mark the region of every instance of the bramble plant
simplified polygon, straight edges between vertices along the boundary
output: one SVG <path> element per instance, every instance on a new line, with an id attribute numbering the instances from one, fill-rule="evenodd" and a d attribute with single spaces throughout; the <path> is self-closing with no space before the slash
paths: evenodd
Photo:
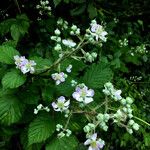
<path id="1" fill-rule="evenodd" d="M 0 91 L 0 120 L 2 132 L 0 138 L 0 148 L 5 149 L 10 149 L 39 150 L 43 149 L 50 150 L 92 150 L 125 148 L 126 149 L 140 149 L 145 150 L 150 146 L 149 141 L 150 136 L 148 133 L 150 126 L 148 122 L 149 106 L 147 100 L 149 90 L 148 86 L 141 85 L 141 83 L 149 83 L 149 75 L 147 75 L 147 67 L 143 68 L 139 71 L 139 65 L 149 64 L 149 60 L 148 41 L 141 42 L 141 37 L 137 34 L 143 27 L 143 22 L 139 21 L 134 29 L 129 21 L 127 26 L 118 19 L 111 16 L 110 13 L 102 9 L 101 13 L 96 6 L 98 0 L 94 2 L 86 2 L 82 0 L 79 2 L 71 0 L 53 0 L 53 2 L 46 0 L 41 0 L 38 2 L 29 2 L 30 5 L 20 7 L 18 1 L 14 1 L 20 14 L 13 18 L 4 19 L 0 24 L 0 40 L 1 44 L 0 49 L 0 78 L 1 82 Z M 59 6 L 62 9 L 60 4 L 65 5 L 70 9 L 70 16 L 77 19 L 68 19 L 63 16 L 59 15 Z M 33 8 L 33 16 L 21 13 L 23 8 L 28 8 Z M 86 17 L 88 11 L 89 18 L 82 22 L 76 17 L 83 13 L 82 17 Z M 79 4 L 75 9 L 71 10 L 74 3 Z M 125 28 L 120 29 L 121 23 Z M 99 15 L 104 16 L 101 20 Z"/>

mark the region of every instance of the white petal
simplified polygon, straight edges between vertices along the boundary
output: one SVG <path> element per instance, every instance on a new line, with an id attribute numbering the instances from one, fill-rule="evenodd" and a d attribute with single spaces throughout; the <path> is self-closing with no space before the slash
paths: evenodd
<path id="1" fill-rule="evenodd" d="M 70 102 L 70 100 L 69 100 L 63 104 L 65 105 L 63 106 L 69 106 Z"/>
<path id="2" fill-rule="evenodd" d="M 64 96 L 60 96 L 57 100 L 59 101 L 57 102 L 61 102 L 64 103 L 65 101 L 65 97 Z"/>
<path id="3" fill-rule="evenodd" d="M 80 96 L 81 95 L 77 92 L 74 92 L 72 95 L 74 99 L 79 100 Z"/>
<path id="4" fill-rule="evenodd" d="M 93 101 L 93 98 L 90 97 L 86 97 L 84 101 L 85 104 L 87 104 Z"/>
<path id="5" fill-rule="evenodd" d="M 57 104 L 54 102 L 53 101 L 52 106 L 54 109 L 58 108 Z"/>
<path id="6" fill-rule="evenodd" d="M 87 91 L 87 96 L 93 97 L 94 95 L 94 90 L 90 89 Z"/>
<path id="7" fill-rule="evenodd" d="M 89 150 L 93 150 L 93 149 L 90 145 L 88 149 Z"/>
<path id="8" fill-rule="evenodd" d="M 61 83 L 58 79 L 56 82 L 56 85 L 59 85 Z"/>
<path id="9" fill-rule="evenodd" d="M 87 139 L 84 143 L 84 145 L 87 145 L 91 144 L 91 140 L 89 139 Z"/>
<path id="10" fill-rule="evenodd" d="M 97 133 L 94 133 L 91 137 L 92 140 L 95 141 L 96 141 L 97 135 Z"/>

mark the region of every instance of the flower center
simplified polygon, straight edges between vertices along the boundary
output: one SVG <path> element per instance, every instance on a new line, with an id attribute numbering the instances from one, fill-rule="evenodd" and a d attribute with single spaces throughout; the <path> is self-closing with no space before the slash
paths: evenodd
<path id="1" fill-rule="evenodd" d="M 84 97 L 82 98 L 86 97 L 87 94 L 85 90 L 82 90 L 81 93 L 81 97 Z"/>
<path id="2" fill-rule="evenodd" d="M 57 105 L 60 109 L 64 108 L 64 103 L 62 102 L 58 102 Z"/>
<path id="3" fill-rule="evenodd" d="M 92 149 L 93 148 L 96 148 L 97 146 L 96 140 L 95 142 L 94 140 L 91 144 Z"/>

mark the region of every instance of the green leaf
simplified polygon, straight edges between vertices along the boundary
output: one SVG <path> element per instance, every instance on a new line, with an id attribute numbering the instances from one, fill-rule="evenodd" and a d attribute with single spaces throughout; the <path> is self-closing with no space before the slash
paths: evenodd
<path id="1" fill-rule="evenodd" d="M 84 76 L 82 80 L 84 84 L 85 83 L 88 86 L 92 88 L 99 88 L 103 87 L 103 86 L 106 82 L 111 80 L 112 78 L 112 72 L 108 65 L 107 65 L 103 63 L 98 63 L 100 64 L 93 64 L 87 71 Z"/>
<path id="2" fill-rule="evenodd" d="M 81 14 L 85 11 L 86 7 L 86 4 L 81 4 L 83 5 L 80 5 L 70 11 L 70 12 L 72 16 L 76 16 Z"/>
<path id="3" fill-rule="evenodd" d="M 8 33 L 12 24 L 14 24 L 16 21 L 16 19 L 7 19 L 9 20 L 4 20 L 4 21 L 0 23 L 0 35 L 4 35 Z"/>
<path id="4" fill-rule="evenodd" d="M 75 136 L 71 136 L 69 137 L 57 138 L 53 139 L 50 143 L 46 145 L 46 150 L 76 150 L 76 148 L 78 144 L 77 138 Z"/>
<path id="5" fill-rule="evenodd" d="M 39 116 L 34 120 L 33 121 L 29 126 L 28 133 L 28 145 L 30 145 L 34 143 L 39 143 L 45 141 L 47 139 L 54 133 L 55 129 L 55 125 L 54 121 L 50 116 L 49 114 L 44 113 L 43 115 Z"/>
<path id="6" fill-rule="evenodd" d="M 13 24 L 10 29 L 11 31 L 11 35 L 13 39 L 13 40 L 18 41 L 20 37 L 21 34 L 20 33 L 19 26 L 17 24 Z"/>
<path id="7" fill-rule="evenodd" d="M 144 133 L 144 141 L 146 146 L 150 146 L 150 133 Z"/>
<path id="8" fill-rule="evenodd" d="M 1 123 L 8 125 L 18 122 L 22 116 L 23 111 L 23 107 L 24 108 L 22 103 L 15 97 L 12 95 L 5 95 L 7 96 L 0 97 L 0 119 Z"/>
<path id="9" fill-rule="evenodd" d="M 0 46 L 0 62 L 8 64 L 14 64 L 14 57 L 15 55 L 19 55 L 19 52 L 15 49 L 13 47 L 7 46 L 3 45 L 5 46 Z"/>
<path id="10" fill-rule="evenodd" d="M 88 11 L 90 19 L 92 19 L 97 16 L 97 10 L 93 5 L 91 2 L 88 6 Z"/>
<path id="11" fill-rule="evenodd" d="M 36 63 L 35 70 L 36 72 L 34 73 L 39 73 L 41 71 L 46 69 L 51 66 L 52 62 L 50 59 L 44 59 L 40 57 L 32 57 L 31 59 L 35 61 Z"/>
<path id="12" fill-rule="evenodd" d="M 53 0 L 55 7 L 63 0 Z"/>
<path id="13" fill-rule="evenodd" d="M 2 79 L 2 84 L 4 88 L 16 88 L 24 84 L 26 80 L 26 78 L 23 74 L 22 76 L 18 70 L 13 70 L 5 74 L 3 78 Z"/>

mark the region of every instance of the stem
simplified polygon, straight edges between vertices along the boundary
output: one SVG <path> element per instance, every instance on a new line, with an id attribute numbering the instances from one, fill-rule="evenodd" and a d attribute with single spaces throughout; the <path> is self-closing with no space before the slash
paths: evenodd
<path id="1" fill-rule="evenodd" d="M 14 0 L 14 2 L 17 7 L 20 14 L 21 14 L 21 10 L 19 4 L 17 0 Z"/>
<path id="2" fill-rule="evenodd" d="M 70 120 L 72 115 L 72 113 L 71 111 L 67 121 L 65 126 L 64 129 L 65 130 L 66 130 Z"/>
<path id="3" fill-rule="evenodd" d="M 134 118 L 140 121 L 149 126 L 150 126 L 150 124 L 147 122 L 135 116 L 133 116 Z"/>
<path id="4" fill-rule="evenodd" d="M 108 97 L 106 95 L 105 100 L 105 113 L 107 113 L 108 109 Z"/>
<path id="5" fill-rule="evenodd" d="M 94 108 L 94 112 L 95 111 L 103 106 L 106 102 L 105 100 L 101 105 L 98 105 L 98 106 Z"/>
<path id="6" fill-rule="evenodd" d="M 65 54 L 60 58 L 53 63 L 52 65 L 42 72 L 38 74 L 40 74 L 45 73 L 49 71 L 50 70 L 52 70 L 50 69 L 56 66 L 62 61 L 63 61 L 67 58 L 71 56 L 71 55 L 75 53 L 88 43 L 88 42 L 83 43 L 84 41 L 84 37 L 83 39 L 74 50 L 67 54 Z"/>

